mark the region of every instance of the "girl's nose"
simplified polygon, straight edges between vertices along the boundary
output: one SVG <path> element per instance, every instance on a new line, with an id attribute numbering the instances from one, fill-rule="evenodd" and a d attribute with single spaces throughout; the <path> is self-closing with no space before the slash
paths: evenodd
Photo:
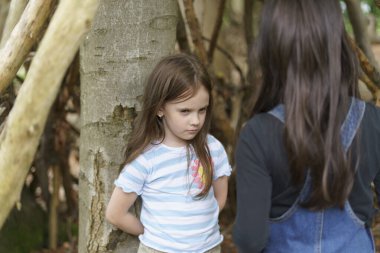
<path id="1" fill-rule="evenodd" d="M 196 126 L 199 125 L 200 121 L 200 117 L 198 113 L 196 113 L 192 115 L 191 120 L 191 124 Z"/>

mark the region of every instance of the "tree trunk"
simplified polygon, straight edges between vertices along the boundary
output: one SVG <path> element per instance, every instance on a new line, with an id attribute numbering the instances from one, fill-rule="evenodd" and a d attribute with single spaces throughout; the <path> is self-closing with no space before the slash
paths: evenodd
<path id="1" fill-rule="evenodd" d="M 79 190 L 80 197 L 79 210 L 79 247 L 78 252 L 85 253 L 118 252 L 129 253 L 137 251 L 138 243 L 137 238 L 117 230 L 105 221 L 105 209 L 114 186 L 113 182 L 118 175 L 120 165 L 123 161 L 123 152 L 131 130 L 132 121 L 139 110 L 144 81 L 154 66 L 158 59 L 174 51 L 178 9 L 176 0 L 132 0 L 116 1 L 102 0 L 100 6 L 99 11 L 95 19 L 93 28 L 81 50 L 81 126 L 80 163 L 81 168 Z"/>

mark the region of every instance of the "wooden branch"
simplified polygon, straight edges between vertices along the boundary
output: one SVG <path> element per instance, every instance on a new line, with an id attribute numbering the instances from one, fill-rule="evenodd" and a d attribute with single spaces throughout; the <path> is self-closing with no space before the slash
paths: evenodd
<path id="1" fill-rule="evenodd" d="M 176 29 L 176 36 L 180 51 L 183 52 L 187 53 L 191 53 L 191 51 L 186 31 L 186 27 L 182 13 L 179 9 L 178 12 L 178 21 Z"/>
<path id="2" fill-rule="evenodd" d="M 3 32 L 5 25 L 8 14 L 9 9 L 10 5 L 10 0 L 0 0 L 0 38 L 1 40 L 1 35 Z"/>
<path id="3" fill-rule="evenodd" d="M 374 98 L 375 96 L 375 102 L 376 106 L 380 107 L 380 90 L 378 90 L 375 94 Z"/>
<path id="4" fill-rule="evenodd" d="M 0 229 L 10 211 L 19 198 L 23 184 L 37 148 L 49 111 L 54 101 L 66 70 L 74 57 L 85 34 L 90 28 L 91 23 L 98 5 L 98 0 L 61 0 L 57 9 L 34 58 L 25 81 L 20 90 L 13 108 L 8 117 L 4 130 L 0 136 L 0 181 L 0 196 L 2 207 L 0 210 Z"/>
<path id="5" fill-rule="evenodd" d="M 347 7 L 348 16 L 353 29 L 355 39 L 359 47 L 364 53 L 371 64 L 373 66 L 378 69 L 379 67 L 371 48 L 370 42 L 367 30 L 367 22 L 365 16 L 362 11 L 359 0 L 344 0 Z"/>
<path id="6" fill-rule="evenodd" d="M 246 84 L 246 82 L 245 77 L 242 70 L 238 64 L 235 61 L 229 52 L 223 48 L 216 44 L 215 48 L 221 52 L 230 62 L 233 66 L 238 72 L 240 76 L 241 80 L 241 81 L 244 87 Z M 211 40 L 205 37 L 202 37 L 202 39 L 206 41 L 210 41 Z"/>
<path id="7" fill-rule="evenodd" d="M 52 11 L 55 1 L 56 0 L 30 0 L 20 20 L 12 32 L 9 38 L 0 52 L 0 94 L 9 85 L 34 44 L 39 36 L 45 22 Z"/>
<path id="8" fill-rule="evenodd" d="M 378 90 L 380 87 L 380 74 L 376 68 L 372 65 L 367 57 L 364 53 L 356 44 L 351 38 L 350 41 L 352 46 L 355 51 L 360 63 L 360 65 L 365 74 L 366 74 L 376 87 Z M 365 83 L 370 91 L 374 92 L 374 87 L 372 87 L 372 84 Z"/>
<path id="9" fill-rule="evenodd" d="M 373 96 L 379 89 L 368 76 L 364 73 L 362 73 L 359 77 L 360 80 L 365 84 L 368 89 L 372 94 Z"/>
<path id="10" fill-rule="evenodd" d="M 3 47 L 10 36 L 10 35 L 20 18 L 27 4 L 27 0 L 12 0 L 11 4 L 10 5 L 8 15 L 5 24 L 1 39 L 0 46 L 0 48 L 4 48 Z"/>
<path id="11" fill-rule="evenodd" d="M 52 167 L 53 180 L 52 181 L 53 186 L 53 190 L 50 203 L 49 212 L 49 249 L 56 249 L 57 247 L 58 235 L 58 217 L 59 195 L 59 190 L 61 183 L 61 178 L 60 171 L 57 165 L 56 165 Z"/>
<path id="12" fill-rule="evenodd" d="M 216 46 L 218 37 L 222 24 L 223 19 L 223 15 L 225 7 L 226 0 L 220 0 L 220 2 L 218 10 L 217 17 L 212 35 L 210 41 L 208 53 L 208 59 L 209 63 L 212 63 L 214 51 Z"/>
<path id="13" fill-rule="evenodd" d="M 247 46 L 247 50 L 248 54 L 249 55 L 253 41 L 254 37 L 253 32 L 253 11 L 254 1 L 252 0 L 245 0 L 244 3 L 244 14 L 243 18 L 244 30 L 245 38 Z"/>
<path id="14" fill-rule="evenodd" d="M 195 14 L 194 8 L 192 0 L 183 0 L 185 11 L 186 18 L 189 28 L 196 53 L 198 56 L 200 60 L 204 65 L 208 66 L 209 63 L 206 51 L 204 44 L 202 40 L 202 35 L 198 20 Z"/>
<path id="15" fill-rule="evenodd" d="M 380 0 L 375 0 L 375 3 L 378 8 L 380 8 Z"/>

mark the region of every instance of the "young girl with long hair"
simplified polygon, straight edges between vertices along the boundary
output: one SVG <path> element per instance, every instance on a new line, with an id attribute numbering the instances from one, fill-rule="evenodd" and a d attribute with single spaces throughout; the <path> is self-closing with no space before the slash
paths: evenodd
<path id="1" fill-rule="evenodd" d="M 372 104 L 357 99 L 358 63 L 345 30 L 339 0 L 266 0 L 264 4 L 259 35 L 257 39 L 257 53 L 263 82 L 250 119 L 241 132 L 236 151 L 237 185 L 237 214 L 233 237 L 240 252 L 292 253 L 341 252 L 347 253 L 375 252 L 370 226 L 375 211 L 371 186 L 373 181 L 378 194 L 380 191 L 380 110 Z"/>
<path id="2" fill-rule="evenodd" d="M 115 187 L 106 211 L 106 219 L 115 226 L 128 233 L 139 236 L 140 242 L 139 253 L 150 252 L 220 252 L 220 244 L 223 238 L 219 231 L 218 214 L 225 204 L 227 193 L 227 183 L 231 170 L 226 153 L 221 143 L 208 132 L 210 125 L 212 105 L 211 80 L 206 70 L 195 57 L 184 54 L 178 54 L 161 59 L 148 78 L 143 97 L 142 109 L 137 116 L 134 127 L 127 144 L 125 165 L 115 183 Z M 142 197 L 142 207 L 140 219 L 127 211 L 135 201 L 138 195 Z"/>

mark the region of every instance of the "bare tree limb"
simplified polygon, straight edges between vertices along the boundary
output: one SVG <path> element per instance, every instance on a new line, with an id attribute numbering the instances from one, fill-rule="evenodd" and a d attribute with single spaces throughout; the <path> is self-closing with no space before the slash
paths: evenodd
<path id="1" fill-rule="evenodd" d="M 377 69 L 379 69 L 378 63 L 375 59 L 372 49 L 371 50 L 370 42 L 366 27 L 366 22 L 364 14 L 361 10 L 360 1 L 358 0 L 343 0 L 346 4 L 349 18 L 352 26 L 356 42 L 359 47 L 364 53 L 367 57 L 372 66 L 373 66 Z"/>
<path id="2" fill-rule="evenodd" d="M 375 0 L 375 3 L 378 8 L 380 8 L 380 0 Z"/>
<path id="3" fill-rule="evenodd" d="M 0 0 L 0 36 L 2 33 L 4 28 L 8 13 L 10 4 L 10 0 Z"/>
<path id="4" fill-rule="evenodd" d="M 372 65 L 368 58 L 362 50 L 357 46 L 355 42 L 351 39 L 350 41 L 352 46 L 355 51 L 360 63 L 360 65 L 365 74 L 366 74 L 373 83 L 373 84 L 366 83 L 366 84 L 368 88 L 371 92 L 375 92 L 375 89 L 379 89 L 380 87 L 380 74 L 378 70 Z M 372 86 L 376 85 L 375 86 L 375 87 Z"/>
<path id="5" fill-rule="evenodd" d="M 4 47 L 0 51 L 0 93 L 8 86 L 16 74 L 21 65 L 39 36 L 38 36 L 42 29 L 43 25 L 49 16 L 50 12 L 52 11 L 55 0 L 30 0 L 20 20 L 12 32 Z"/>
<path id="6" fill-rule="evenodd" d="M 205 47 L 202 39 L 202 35 L 198 20 L 195 14 L 194 8 L 192 0 L 183 0 L 185 11 L 186 18 L 189 28 L 196 53 L 203 64 L 207 66 L 209 62 L 208 59 Z"/>
<path id="7" fill-rule="evenodd" d="M 241 81 L 243 85 L 243 87 L 246 83 L 245 77 L 241 68 L 240 67 L 233 58 L 229 52 L 220 46 L 216 44 L 215 47 L 218 50 L 226 57 L 238 72 L 241 79 Z M 211 40 L 207 38 L 203 36 L 202 35 L 202 39 L 206 41 L 210 41 Z"/>
<path id="8" fill-rule="evenodd" d="M 215 23 L 214 28 L 210 41 L 208 53 L 208 61 L 211 63 L 213 59 L 213 57 L 214 51 L 216 46 L 219 33 L 222 25 L 224 9 L 225 9 L 226 0 L 220 0 L 217 16 L 216 22 Z"/>
<path id="9" fill-rule="evenodd" d="M 179 47 L 181 52 L 190 53 L 191 51 L 188 39 L 187 38 L 186 27 L 183 16 L 179 8 L 178 9 L 178 21 L 176 31 L 176 36 Z"/>
<path id="10" fill-rule="evenodd" d="M 0 196 L 2 207 L 0 210 L 0 228 L 3 224 L 10 211 L 20 197 L 20 193 L 24 183 L 24 180 L 31 164 L 50 109 L 54 101 L 66 70 L 74 57 L 85 34 L 89 29 L 96 10 L 98 6 L 98 0 L 61 0 L 57 10 L 49 26 L 37 52 L 33 60 L 27 77 L 16 99 L 15 105 L 9 115 L 4 129 L 0 136 L 0 181 Z"/>
<path id="11" fill-rule="evenodd" d="M 10 5 L 7 18 L 5 24 L 1 39 L 0 46 L 1 49 L 5 44 L 14 28 L 19 20 L 27 4 L 27 0 L 12 0 L 12 1 Z"/>
<path id="12" fill-rule="evenodd" d="M 254 0 L 245 0 L 244 3 L 244 15 L 243 17 L 244 31 L 247 47 L 248 55 L 252 45 L 254 37 L 253 32 L 253 13 Z"/>

